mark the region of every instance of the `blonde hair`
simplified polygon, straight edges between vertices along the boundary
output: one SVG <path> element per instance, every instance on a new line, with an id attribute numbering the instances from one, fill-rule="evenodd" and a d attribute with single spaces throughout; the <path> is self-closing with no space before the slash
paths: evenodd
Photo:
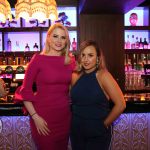
<path id="1" fill-rule="evenodd" d="M 66 27 L 60 23 L 56 23 L 51 26 L 50 27 L 47 32 L 46 41 L 44 49 L 42 53 L 44 54 L 48 54 L 50 50 L 50 46 L 48 40 L 50 34 L 57 28 L 59 28 L 65 31 L 66 37 L 67 40 L 66 45 L 62 51 L 62 56 L 65 56 L 65 64 L 69 64 L 70 60 L 69 54 L 70 44 L 70 40 L 68 31 Z"/>

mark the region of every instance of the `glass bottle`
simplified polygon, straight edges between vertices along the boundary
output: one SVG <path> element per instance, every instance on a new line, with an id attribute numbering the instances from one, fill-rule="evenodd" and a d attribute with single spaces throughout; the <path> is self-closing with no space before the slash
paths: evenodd
<path id="1" fill-rule="evenodd" d="M 8 38 L 7 45 L 7 51 L 10 52 L 12 48 L 11 40 L 9 39 Z"/>
<path id="2" fill-rule="evenodd" d="M 139 44 L 138 37 L 136 37 L 135 49 L 139 49 Z"/>
<path id="3" fill-rule="evenodd" d="M 2 51 L 2 39 L 0 37 L 0 51 Z"/>
<path id="4" fill-rule="evenodd" d="M 139 47 L 139 49 L 143 49 L 143 45 L 142 38 L 140 38 Z"/>
<path id="5" fill-rule="evenodd" d="M 126 49 L 131 49 L 131 45 L 129 37 L 129 35 L 127 35 L 126 45 Z"/>
<path id="6" fill-rule="evenodd" d="M 131 44 L 131 49 L 135 49 L 135 42 L 134 35 L 132 35 Z"/>
<path id="7" fill-rule="evenodd" d="M 143 47 L 144 49 L 148 49 L 148 43 L 146 39 L 147 38 L 144 38 Z"/>
<path id="8" fill-rule="evenodd" d="M 19 41 L 16 41 L 15 50 L 15 51 L 19 52 L 20 50 Z"/>
<path id="9" fill-rule="evenodd" d="M 26 65 L 27 63 L 27 58 L 25 50 L 24 52 L 23 61 L 23 65 Z"/>
<path id="10" fill-rule="evenodd" d="M 150 49 L 150 39 L 149 37 L 148 49 Z"/>
<path id="11" fill-rule="evenodd" d="M 33 51 L 38 51 L 38 46 L 36 42 L 33 47 Z"/>
<path id="12" fill-rule="evenodd" d="M 74 37 L 73 40 L 72 45 L 71 43 L 72 49 L 73 51 L 77 50 L 77 43 Z"/>
<path id="13" fill-rule="evenodd" d="M 29 47 L 28 43 L 26 43 L 25 50 L 26 51 L 30 51 L 30 47 Z"/>

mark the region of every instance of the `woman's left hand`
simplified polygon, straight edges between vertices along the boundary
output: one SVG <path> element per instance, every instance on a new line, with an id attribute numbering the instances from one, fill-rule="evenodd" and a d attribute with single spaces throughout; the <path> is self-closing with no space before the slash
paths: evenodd
<path id="1" fill-rule="evenodd" d="M 48 127 L 47 122 L 40 116 L 36 113 L 33 117 L 32 115 L 32 119 L 33 119 L 38 132 L 40 135 L 46 135 L 44 136 L 49 135 L 50 131 Z"/>

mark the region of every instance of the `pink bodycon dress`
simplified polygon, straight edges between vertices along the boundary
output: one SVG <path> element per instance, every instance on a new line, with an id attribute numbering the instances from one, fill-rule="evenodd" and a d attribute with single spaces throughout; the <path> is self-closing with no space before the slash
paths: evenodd
<path id="1" fill-rule="evenodd" d="M 39 115 L 45 119 L 51 132 L 48 136 L 39 135 L 32 119 L 30 119 L 32 134 L 33 138 L 37 145 L 38 149 L 43 150 L 67 150 L 68 140 L 69 139 L 70 123 L 71 116 L 70 109 L 69 87 L 71 80 L 71 76 L 74 64 L 72 63 L 66 66 L 64 63 L 65 56 L 50 56 L 35 54 L 32 58 L 30 62 L 26 71 L 24 80 L 22 86 L 17 90 L 16 94 L 16 98 L 21 98 L 24 100 L 32 102 L 34 106 L 36 111 Z M 37 92 L 33 94 L 32 86 L 34 81 L 36 82 Z"/>

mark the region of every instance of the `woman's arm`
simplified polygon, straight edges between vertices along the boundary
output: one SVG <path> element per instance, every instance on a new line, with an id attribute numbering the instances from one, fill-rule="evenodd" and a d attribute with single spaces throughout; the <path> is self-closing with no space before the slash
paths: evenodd
<path id="1" fill-rule="evenodd" d="M 110 73 L 106 70 L 101 70 L 100 73 L 98 73 L 97 77 L 101 85 L 101 86 L 105 93 L 108 98 L 109 96 L 109 99 L 113 101 L 114 105 L 111 111 L 107 117 L 104 121 L 104 123 L 106 127 L 110 126 L 113 122 L 114 121 L 119 117 L 126 107 L 126 105 L 123 94 L 119 86 Z"/>
<path id="2" fill-rule="evenodd" d="M 39 69 L 39 60 L 37 55 L 34 55 L 31 60 L 26 70 L 25 77 L 23 81 L 23 83 L 18 93 L 19 96 L 20 94 L 23 100 L 23 102 L 27 110 L 34 121 L 36 127 L 39 134 L 48 135 L 49 133 L 49 131 L 46 121 L 39 115 L 34 106 L 33 103 L 34 102 L 36 101 L 33 90 L 32 89 L 33 84 L 36 80 L 36 76 L 38 75 Z"/>
<path id="3" fill-rule="evenodd" d="M 38 132 L 40 135 L 48 135 L 50 131 L 48 127 L 47 123 L 43 118 L 39 116 L 34 107 L 32 103 L 33 102 L 28 101 L 24 101 L 24 104 L 27 110 L 34 121 L 35 124 Z"/>
<path id="4" fill-rule="evenodd" d="M 71 83 L 71 87 L 74 86 L 78 79 L 80 78 L 81 74 L 80 74 L 77 72 L 73 72 L 72 75 Z"/>

